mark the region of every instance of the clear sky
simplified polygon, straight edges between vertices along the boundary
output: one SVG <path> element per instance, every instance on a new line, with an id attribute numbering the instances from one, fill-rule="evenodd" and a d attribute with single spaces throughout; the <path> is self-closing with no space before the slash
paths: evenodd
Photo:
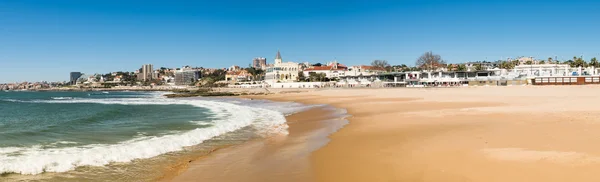
<path id="1" fill-rule="evenodd" d="M 582 55 L 587 60 L 600 54 L 600 2 L 588 1 L 450 1 L 417 1 L 337 0 L 333 1 L 311 0 L 296 1 L 274 0 L 237 1 L 233 0 L 171 0 L 165 1 L 133 0 L 0 0 L 0 83 L 20 81 L 67 81 L 70 71 L 79 71 L 87 73 L 105 73 L 113 71 L 132 71 L 140 68 L 142 64 L 149 63 L 159 67 L 179 67 L 185 65 L 209 67 L 247 66 L 254 57 L 266 57 L 268 62 L 272 62 L 277 50 L 281 50 L 284 61 L 307 62 L 327 62 L 336 58 L 339 62 L 349 65 L 367 64 L 376 59 L 386 60 L 392 64 L 413 64 L 418 56 L 427 51 L 433 51 L 449 62 L 496 60 L 507 57 L 528 56 L 543 58 L 558 56 L 560 60 Z"/>

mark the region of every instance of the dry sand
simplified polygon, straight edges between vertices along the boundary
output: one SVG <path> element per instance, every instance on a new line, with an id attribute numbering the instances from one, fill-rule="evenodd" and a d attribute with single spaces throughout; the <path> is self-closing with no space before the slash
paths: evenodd
<path id="1" fill-rule="evenodd" d="M 387 89 L 336 89 L 299 93 L 271 95 L 262 98 L 280 101 L 292 101 L 310 104 L 322 103 L 346 109 L 350 115 L 350 124 L 328 137 L 332 140 L 325 146 L 309 154 L 303 152 L 292 158 L 294 151 L 306 151 L 306 147 L 297 147 L 305 141 L 294 135 L 311 136 L 310 131 L 316 128 L 311 122 L 323 118 L 312 118 L 324 113 L 299 114 L 290 126 L 290 139 L 281 139 L 279 144 L 268 141 L 258 141 L 217 152 L 206 160 L 200 160 L 175 180 L 180 181 L 249 181 L 433 181 L 453 182 L 458 181 L 545 181 L 600 181 L 600 176 L 594 173 L 600 169 L 600 142 L 600 86 L 563 86 L 529 87 L 511 87 L 446 88 L 412 89 L 405 88 Z M 285 148 L 292 142 L 296 147 Z M 203 168 L 194 168 L 201 165 L 211 165 Z M 208 167 L 213 169 L 203 173 Z"/>

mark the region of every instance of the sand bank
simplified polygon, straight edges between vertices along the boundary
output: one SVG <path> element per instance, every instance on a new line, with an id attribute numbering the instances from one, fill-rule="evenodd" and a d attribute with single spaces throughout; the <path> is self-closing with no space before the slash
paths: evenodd
<path id="1" fill-rule="evenodd" d="M 202 161 L 198 162 L 211 165 L 201 169 L 212 168 L 213 181 L 280 181 L 288 178 L 303 181 L 600 181 L 600 176 L 594 174 L 600 167 L 600 147 L 594 145 L 600 142 L 600 111 L 596 108 L 600 105 L 599 86 L 555 86 L 550 87 L 495 87 L 428 89 L 336 89 L 313 92 L 271 95 L 260 98 L 282 101 L 293 101 L 311 104 L 322 103 L 346 109 L 351 116 L 349 124 L 329 137 L 331 141 L 306 157 L 299 157 L 295 160 L 282 160 L 270 163 L 260 159 L 269 158 L 273 154 L 270 150 L 250 152 L 254 156 L 239 160 L 234 155 L 243 155 L 244 148 L 229 148 L 235 153 L 215 152 L 222 158 L 231 158 L 227 165 Z M 191 166 L 186 173 L 197 173 L 202 175 L 181 179 L 194 180 L 206 174 Z M 301 116 L 306 121 L 314 121 L 308 116 Z M 242 178 L 237 178 L 237 174 L 247 174 Z M 290 125 L 290 130 L 301 125 Z M 297 178 L 296 174 L 308 175 Z M 290 167 L 300 163 L 300 167 Z M 257 166 L 263 170 L 254 170 Z"/>

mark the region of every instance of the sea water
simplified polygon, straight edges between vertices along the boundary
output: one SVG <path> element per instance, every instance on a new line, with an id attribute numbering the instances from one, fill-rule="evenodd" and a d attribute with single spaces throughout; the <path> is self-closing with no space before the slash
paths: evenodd
<path id="1" fill-rule="evenodd" d="M 138 180 L 148 173 L 142 165 L 151 165 L 153 159 L 160 162 L 156 156 L 168 156 L 205 143 L 211 143 L 218 145 L 227 145 L 239 143 L 253 138 L 287 134 L 286 115 L 312 107 L 294 103 L 281 103 L 257 100 L 192 98 L 170 99 L 164 97 L 158 92 L 0 92 L 0 175 L 0 180 L 41 179 L 57 179 L 62 182 L 70 179 L 74 181 L 86 180 L 97 181 L 126 180 Z"/>

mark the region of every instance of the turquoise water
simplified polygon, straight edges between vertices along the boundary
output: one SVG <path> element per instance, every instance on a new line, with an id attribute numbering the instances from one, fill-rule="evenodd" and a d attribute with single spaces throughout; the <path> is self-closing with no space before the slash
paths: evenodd
<path id="1" fill-rule="evenodd" d="M 113 144 L 144 136 L 160 136 L 194 129 L 200 127 L 209 127 L 209 125 L 201 126 L 190 121 L 202 120 L 210 122 L 211 113 L 206 108 L 196 107 L 188 105 L 131 105 L 88 103 L 70 103 L 69 100 L 82 99 L 137 98 L 150 98 L 155 96 L 150 93 L 128 92 L 111 92 L 107 93 L 97 92 L 0 92 L 0 148 L 13 147 L 27 147 L 38 146 L 44 148 L 52 148 L 68 146 L 82 146 L 90 144 Z"/>
<path id="2" fill-rule="evenodd" d="M 40 180 L 45 181 L 145 181 L 159 178 L 164 167 L 191 156 L 201 155 L 223 146 L 239 144 L 251 139 L 287 134 L 287 126 L 284 115 L 292 113 L 311 107 L 295 103 L 280 103 L 261 100 L 250 100 L 231 98 L 196 98 L 168 99 L 158 92 L 0 92 L 0 181 Z"/>

